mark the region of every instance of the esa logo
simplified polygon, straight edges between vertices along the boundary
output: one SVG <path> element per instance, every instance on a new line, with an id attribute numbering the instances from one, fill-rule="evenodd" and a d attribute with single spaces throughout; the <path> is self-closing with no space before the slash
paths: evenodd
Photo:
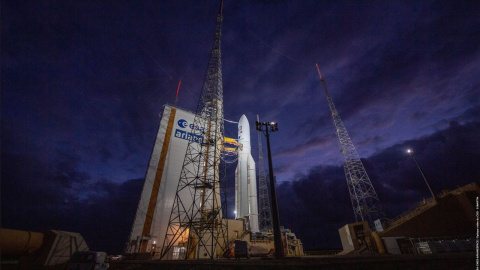
<path id="1" fill-rule="evenodd" d="M 188 122 L 186 120 L 182 119 L 181 118 L 178 122 L 178 125 L 182 128 L 186 128 L 188 124 Z"/>
<path id="2" fill-rule="evenodd" d="M 186 128 L 187 126 L 191 129 L 194 130 L 198 130 L 202 132 L 204 131 L 204 129 L 203 127 L 195 126 L 193 123 L 189 124 L 187 123 L 189 122 L 184 119 L 180 119 L 178 122 L 178 126 L 182 128 Z"/>

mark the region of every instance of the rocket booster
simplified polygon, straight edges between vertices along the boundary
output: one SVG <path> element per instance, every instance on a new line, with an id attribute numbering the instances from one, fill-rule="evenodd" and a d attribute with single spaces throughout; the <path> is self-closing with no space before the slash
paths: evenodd
<path id="1" fill-rule="evenodd" d="M 251 154 L 250 132 L 250 128 L 248 120 L 245 115 L 242 115 L 238 124 L 238 141 L 241 145 L 238 152 L 238 163 L 235 176 L 235 208 L 236 218 L 248 218 L 251 232 L 259 232 L 258 217 L 257 195 L 256 178 L 256 174 L 255 163 Z"/>

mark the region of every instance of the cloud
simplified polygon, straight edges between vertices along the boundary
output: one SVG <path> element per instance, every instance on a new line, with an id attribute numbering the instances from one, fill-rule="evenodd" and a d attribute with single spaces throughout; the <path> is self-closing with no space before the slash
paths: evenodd
<path id="1" fill-rule="evenodd" d="M 121 253 L 130 231 L 144 179 L 132 179 L 119 184 L 107 180 L 97 179 L 91 179 L 88 174 L 76 171 L 71 164 L 63 163 L 52 171 L 43 163 L 31 157 L 2 154 L 1 186 L 2 190 L 2 227 L 15 229 L 37 231 L 52 229 L 79 232 L 85 239 L 90 248 L 105 251 L 109 253 Z"/>
<path id="2" fill-rule="evenodd" d="M 279 157 L 286 156 L 290 157 L 297 156 L 302 156 L 306 154 L 304 153 L 309 153 L 318 151 L 319 148 L 323 148 L 328 145 L 330 145 L 334 143 L 336 139 L 333 135 L 331 135 L 325 138 L 314 138 L 295 146 L 286 148 L 280 150 L 275 152 L 274 157 Z"/>
<path id="3" fill-rule="evenodd" d="M 12 145 L 6 145 L 2 152 L 1 159 L 1 186 L 2 194 L 1 199 L 2 227 L 23 230 L 39 231 L 51 229 L 79 232 L 85 239 L 90 248 L 106 251 L 110 253 L 121 253 L 130 231 L 144 179 L 133 179 L 118 183 L 111 180 L 96 178 L 85 172 L 78 169 L 79 161 L 52 150 L 51 154 L 55 159 L 39 159 L 35 152 L 15 153 L 12 149 Z M 7 129 L 2 125 L 2 135 L 5 143 L 14 141 Z M 24 143 L 26 149 L 35 149 Z"/>

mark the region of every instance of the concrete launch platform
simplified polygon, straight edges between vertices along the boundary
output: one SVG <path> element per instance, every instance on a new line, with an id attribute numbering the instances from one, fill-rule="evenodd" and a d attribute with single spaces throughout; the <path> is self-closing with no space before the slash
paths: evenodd
<path id="1" fill-rule="evenodd" d="M 280 260 L 261 258 L 242 259 L 240 260 L 230 259 L 208 260 L 172 261 L 116 261 L 110 263 L 110 269 L 115 270 L 138 269 L 138 270 L 163 269 L 174 269 L 202 270 L 213 269 L 226 270 L 249 269 L 247 270 L 266 269 L 316 269 L 339 270 L 346 269 L 350 270 L 355 269 L 455 269 L 475 269 L 475 253 L 457 253 L 455 254 L 404 255 L 387 255 L 365 256 L 309 256 L 293 258 L 288 258 Z"/>

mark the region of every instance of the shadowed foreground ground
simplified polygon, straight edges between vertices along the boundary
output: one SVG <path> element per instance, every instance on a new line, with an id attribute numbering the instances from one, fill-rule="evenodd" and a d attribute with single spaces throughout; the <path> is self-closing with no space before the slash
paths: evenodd
<path id="1" fill-rule="evenodd" d="M 363 269 L 367 270 L 380 269 L 384 270 L 395 269 L 453 269 L 457 270 L 470 269 L 476 269 L 475 253 L 451 253 L 447 254 L 415 255 L 387 255 L 365 256 L 307 256 L 300 258 L 288 258 L 283 260 L 279 260 L 263 258 L 254 258 L 237 260 L 233 259 L 178 261 L 111 261 L 109 270 L 146 270 L 161 269 L 184 270 L 235 270 L 242 269 L 255 270 L 259 269 L 263 270 L 276 269 L 284 270 L 291 269 L 307 269 L 344 270 Z M 2 261 L 0 267 L 3 270 L 61 270 L 65 269 L 65 265 L 60 265 L 49 267 L 19 264 L 14 261 Z"/>
<path id="2" fill-rule="evenodd" d="M 233 259 L 186 261 L 118 261 L 110 263 L 110 269 L 115 270 L 137 269 L 142 270 L 158 269 L 199 270 L 213 269 L 226 270 L 247 269 L 251 270 L 262 269 L 334 269 L 338 270 L 345 269 L 420 269 L 475 269 L 475 253 L 458 253 L 456 254 L 407 255 L 363 256 L 326 256 L 318 257 L 310 256 L 299 258 L 290 258 L 282 260 L 251 258 L 253 259 L 248 259 L 237 260 Z"/>

